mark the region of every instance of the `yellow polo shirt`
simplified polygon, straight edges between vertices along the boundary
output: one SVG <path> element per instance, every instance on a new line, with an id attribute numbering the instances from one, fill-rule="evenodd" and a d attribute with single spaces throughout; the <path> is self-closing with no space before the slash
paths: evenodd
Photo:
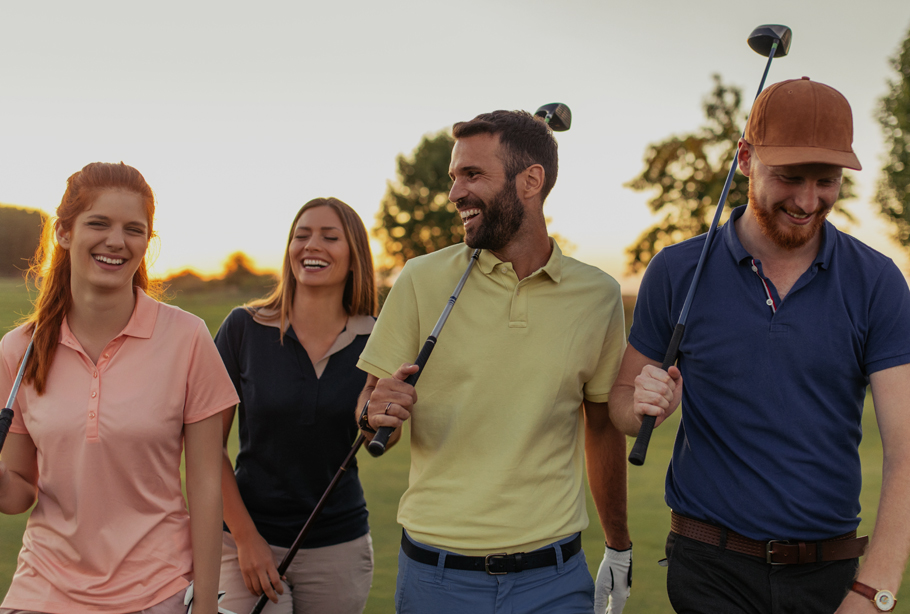
<path id="1" fill-rule="evenodd" d="M 411 417 L 411 461 L 409 485 L 400 502 L 398 521 L 420 542 L 466 555 L 530 551 L 584 529 L 589 524 L 585 508 L 583 476 L 584 460 L 583 399 L 606 403 L 626 345 L 619 283 L 598 269 L 565 256 L 551 238 L 552 254 L 546 265 L 520 282 L 510 263 L 504 263 L 487 251 L 482 252 L 456 303 L 417 386 L 418 401 Z M 391 291 L 357 367 L 379 377 L 388 377 L 404 362 L 413 362 L 468 264 L 472 250 L 461 244 L 409 261 Z"/>

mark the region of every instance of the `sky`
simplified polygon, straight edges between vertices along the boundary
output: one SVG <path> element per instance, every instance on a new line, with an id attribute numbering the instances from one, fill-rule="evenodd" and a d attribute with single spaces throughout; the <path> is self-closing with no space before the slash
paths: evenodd
<path id="1" fill-rule="evenodd" d="M 228 254 L 243 250 L 262 269 L 280 266 L 289 226 L 298 208 L 313 197 L 334 196 L 352 205 L 371 228 L 388 182 L 395 180 L 395 156 L 413 151 L 422 137 L 496 108 L 533 110 L 548 102 L 562 101 L 573 109 L 572 130 L 558 135 L 561 173 L 545 207 L 552 229 L 575 244 L 574 256 L 608 271 L 633 293 L 638 281 L 625 277 L 625 249 L 654 220 L 646 205 L 649 195 L 623 186 L 641 172 L 647 144 L 696 129 L 703 123 L 702 98 L 712 89 L 712 73 L 741 88 L 750 106 L 766 62 L 745 43 L 755 26 L 780 22 L 794 31 L 789 55 L 773 61 L 767 83 L 806 76 L 839 89 L 853 106 L 855 128 L 854 147 L 865 169 L 855 175 L 859 198 L 848 206 L 860 221 L 852 226 L 833 220 L 910 271 L 907 253 L 889 239 L 887 225 L 870 205 L 886 148 L 873 112 L 894 73 L 888 63 L 910 28 L 910 4 L 904 0 L 767 0 L 763 2 L 651 0 L 646 2 L 576 0 L 346 1 L 174 2 L 0 0 L 0 202 L 52 211 L 60 201 L 67 177 L 91 161 L 126 162 L 141 171 L 157 194 L 158 251 L 152 272 L 161 276 L 189 266 L 203 273 L 217 273 Z"/>

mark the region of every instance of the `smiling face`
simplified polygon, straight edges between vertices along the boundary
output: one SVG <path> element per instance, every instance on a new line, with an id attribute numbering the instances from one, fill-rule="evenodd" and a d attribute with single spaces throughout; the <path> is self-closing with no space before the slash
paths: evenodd
<path id="1" fill-rule="evenodd" d="M 334 210 L 327 206 L 317 206 L 308 209 L 298 218 L 288 250 L 291 269 L 295 279 L 300 286 L 338 287 L 343 291 L 351 266 L 350 250 L 341 220 Z"/>
<path id="2" fill-rule="evenodd" d="M 117 189 L 107 189 L 102 191 L 88 208 L 77 215 L 70 230 L 64 230 L 58 226 L 56 232 L 58 245 L 69 252 L 71 267 L 71 286 L 74 292 L 89 288 L 106 292 L 132 290 L 133 277 L 143 260 L 149 243 L 149 224 L 146 208 L 141 196 L 133 192 Z"/>
<path id="3" fill-rule="evenodd" d="M 764 239 L 778 248 L 789 250 L 799 249 L 819 238 L 819 231 L 838 198 L 842 180 L 842 167 L 828 164 L 807 164 L 801 165 L 767 166 L 760 161 L 752 148 L 744 143 L 740 151 L 740 163 L 743 173 L 749 177 L 749 209 L 753 214 Z"/>
<path id="4" fill-rule="evenodd" d="M 819 164 L 768 167 L 762 164 L 755 158 L 753 165 L 753 173 L 750 177 L 749 202 L 760 228 L 765 236 L 778 247 L 790 250 L 802 247 L 817 237 L 818 233 L 839 195 L 842 176 L 842 167 Z"/>
<path id="5" fill-rule="evenodd" d="M 525 209 L 517 194 L 515 179 L 508 179 L 501 159 L 499 137 L 488 134 L 480 134 L 456 140 L 453 150 L 449 173 L 454 182 L 448 198 L 456 204 L 465 227 L 465 242 L 469 247 L 500 251 L 509 244 L 521 228 L 525 217 Z"/>

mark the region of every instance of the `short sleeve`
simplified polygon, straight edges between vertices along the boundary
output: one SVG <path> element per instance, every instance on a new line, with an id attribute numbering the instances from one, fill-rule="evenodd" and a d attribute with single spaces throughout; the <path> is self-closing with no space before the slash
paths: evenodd
<path id="1" fill-rule="evenodd" d="M 608 402 L 610 390 L 618 374 L 622 358 L 626 344 L 624 314 L 621 296 L 618 286 L 614 281 L 615 291 L 613 295 L 612 308 L 609 312 L 607 328 L 600 354 L 596 371 L 591 379 L 584 386 L 584 399 L 596 403 Z"/>
<path id="2" fill-rule="evenodd" d="M 403 269 L 386 300 L 363 352 L 357 364 L 358 368 L 379 378 L 390 377 L 404 363 L 411 363 L 415 360 L 420 349 L 419 331 L 420 327 L 418 305 L 412 275 L 413 269 L 410 261 Z"/>
<path id="3" fill-rule="evenodd" d="M 629 341 L 633 347 L 649 359 L 662 362 L 673 333 L 674 324 L 671 316 L 672 292 L 670 277 L 667 270 L 665 250 L 658 253 L 649 264 L 643 277 L 635 307 Z"/>
<path id="4" fill-rule="evenodd" d="M 203 321 L 199 319 L 193 339 L 192 350 L 188 366 L 186 400 L 184 411 L 184 423 L 188 424 L 200 421 L 237 404 L 238 397 L 219 353 Z"/>
<path id="5" fill-rule="evenodd" d="M 239 320 L 243 315 L 243 308 L 235 308 L 224 320 L 214 338 L 214 342 L 237 394 L 241 395 L 240 358 L 240 349 L 243 326 Z"/>
<path id="6" fill-rule="evenodd" d="M 895 264 L 889 260 L 875 285 L 870 303 L 869 328 L 864 349 L 864 367 L 867 375 L 891 367 L 910 363 L 910 290 L 905 279 Z"/>

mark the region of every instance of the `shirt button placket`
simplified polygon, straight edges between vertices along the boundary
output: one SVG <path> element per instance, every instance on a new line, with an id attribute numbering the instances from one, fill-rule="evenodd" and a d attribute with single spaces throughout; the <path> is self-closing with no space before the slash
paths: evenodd
<path id="1" fill-rule="evenodd" d="M 98 439 L 98 415 L 100 391 L 100 378 L 97 370 L 94 370 L 87 414 L 86 435 L 87 439 Z"/>

